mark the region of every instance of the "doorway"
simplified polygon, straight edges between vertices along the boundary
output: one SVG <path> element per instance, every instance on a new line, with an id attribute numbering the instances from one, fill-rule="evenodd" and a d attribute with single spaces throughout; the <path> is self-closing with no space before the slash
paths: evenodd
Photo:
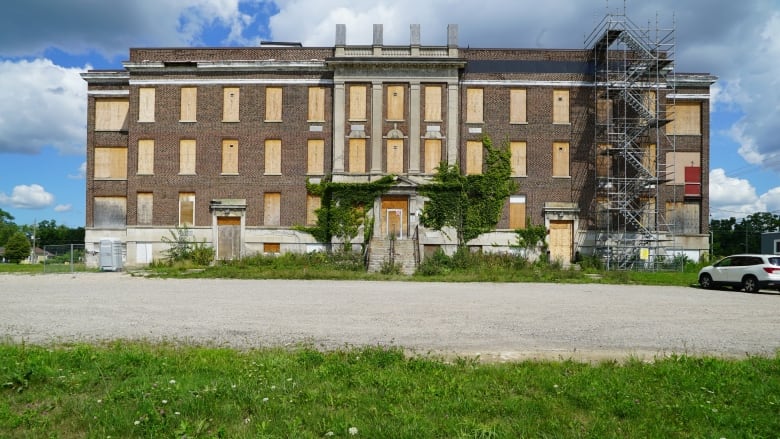
<path id="1" fill-rule="evenodd" d="M 388 197 L 383 197 L 381 201 L 381 215 L 380 220 L 381 224 L 380 231 L 382 237 L 388 238 L 393 237 L 397 239 L 403 239 L 408 236 L 407 229 L 409 223 L 405 219 L 408 213 L 408 198 L 399 196 L 390 196 Z"/>
<path id="2" fill-rule="evenodd" d="M 241 217 L 217 217 L 218 239 L 217 247 L 218 251 L 217 257 L 221 260 L 236 260 L 240 258 L 241 250 Z"/>
<path id="3" fill-rule="evenodd" d="M 559 261 L 566 265 L 570 263 L 572 259 L 573 229 L 573 221 L 566 221 L 550 220 L 549 248 L 551 261 Z"/>

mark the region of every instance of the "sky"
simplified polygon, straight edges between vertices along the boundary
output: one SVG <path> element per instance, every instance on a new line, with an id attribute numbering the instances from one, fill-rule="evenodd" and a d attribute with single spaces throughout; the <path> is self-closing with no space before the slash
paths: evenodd
<path id="1" fill-rule="evenodd" d="M 25 0 L 4 3 L 0 17 L 0 209 L 10 213 L 19 225 L 48 220 L 74 228 L 85 225 L 86 84 L 79 75 L 89 69 L 121 69 L 131 47 L 250 46 L 266 41 L 302 42 L 305 46 L 327 47 L 334 45 L 336 24 L 346 24 L 348 44 L 371 44 L 373 23 L 384 24 L 384 44 L 409 44 L 409 24 L 420 24 L 422 45 L 446 45 L 447 24 L 458 24 L 460 47 L 577 49 L 585 47 L 586 38 L 607 13 L 624 14 L 642 29 L 674 29 L 676 72 L 709 73 L 719 77 L 711 89 L 711 128 L 710 203 L 712 219 L 742 217 L 759 211 L 780 214 L 780 60 L 780 1 L 767 0 L 545 0 L 278 0 Z"/>

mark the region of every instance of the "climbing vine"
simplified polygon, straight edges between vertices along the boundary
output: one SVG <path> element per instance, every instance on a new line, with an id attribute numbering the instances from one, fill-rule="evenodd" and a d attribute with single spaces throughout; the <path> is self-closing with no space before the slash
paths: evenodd
<path id="1" fill-rule="evenodd" d="M 319 184 L 307 183 L 308 192 L 321 198 L 321 207 L 315 211 L 318 220 L 314 226 L 302 228 L 302 230 L 311 234 L 320 243 L 330 243 L 334 236 L 340 238 L 344 243 L 344 250 L 351 250 L 351 240 L 357 236 L 361 224 L 365 226 L 364 236 L 371 236 L 373 223 L 368 217 L 368 212 L 373 206 L 374 200 L 386 192 L 392 185 L 394 181 L 394 176 L 390 175 L 375 181 L 367 183 L 337 183 L 324 178 Z"/>
<path id="2" fill-rule="evenodd" d="M 506 144 L 495 148 L 489 136 L 484 136 L 482 142 L 485 152 L 485 170 L 482 174 L 472 175 L 463 175 L 458 164 L 453 165 L 441 164 L 433 178 L 433 183 L 420 186 L 420 192 L 429 198 L 422 212 L 421 221 L 424 226 L 439 230 L 447 226 L 455 228 L 459 246 L 465 246 L 468 241 L 477 237 L 481 234 L 494 230 L 501 216 L 505 201 L 518 187 L 511 179 L 511 154 Z"/>

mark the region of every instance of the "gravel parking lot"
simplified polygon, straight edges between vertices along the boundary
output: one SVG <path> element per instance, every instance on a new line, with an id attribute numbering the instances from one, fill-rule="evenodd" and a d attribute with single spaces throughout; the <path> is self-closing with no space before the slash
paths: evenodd
<path id="1" fill-rule="evenodd" d="M 364 345 L 395 345 L 417 352 L 450 355 L 476 355 L 494 361 L 535 358 L 592 360 L 621 359 L 631 356 L 647 358 L 675 353 L 743 358 L 747 355 L 774 355 L 780 347 L 780 293 L 748 294 L 729 290 L 709 291 L 696 288 L 602 285 L 378 282 L 254 280 L 180 280 L 133 277 L 124 273 L 80 273 L 49 275 L 0 275 L 0 334 L 8 340 L 38 344 L 119 339 L 184 342 L 243 348 L 295 345 L 301 342 L 325 349 Z"/>

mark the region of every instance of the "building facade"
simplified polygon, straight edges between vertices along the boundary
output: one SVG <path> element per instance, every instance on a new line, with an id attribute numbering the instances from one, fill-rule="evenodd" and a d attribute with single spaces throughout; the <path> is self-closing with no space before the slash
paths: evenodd
<path id="1" fill-rule="evenodd" d="M 94 255 L 102 238 L 120 239 L 125 249 L 126 266 L 143 265 L 161 257 L 172 229 L 185 226 L 194 239 L 213 245 L 218 259 L 233 259 L 256 253 L 303 252 L 325 248 L 297 226 L 314 224 L 320 200 L 307 191 L 306 181 L 369 182 L 391 174 L 398 177 L 392 189 L 374 202 L 374 235 L 357 240 L 377 248 L 391 234 L 396 242 L 409 242 L 417 255 L 455 247 L 454 235 L 424 228 L 418 223 L 425 200 L 416 189 L 431 180 L 439 163 L 458 164 L 465 174 L 483 172 L 483 135 L 511 150 L 512 176 L 519 188 L 507 201 L 496 230 L 468 243 L 487 251 L 508 251 L 516 241 L 514 230 L 530 224 L 547 226 L 550 256 L 567 264 L 578 254 L 597 254 L 621 260 L 649 260 L 682 252 L 697 257 L 708 250 L 709 87 L 715 80 L 710 74 L 674 74 L 668 63 L 656 61 L 657 78 L 621 79 L 628 92 L 609 88 L 618 82 L 598 76 L 605 70 L 626 73 L 634 60 L 599 62 L 601 52 L 633 58 L 637 49 L 627 45 L 611 47 L 611 24 L 589 48 L 573 50 L 525 49 L 479 49 L 458 47 L 457 26 L 448 26 L 446 46 L 421 46 L 419 25 L 411 25 L 409 46 L 384 46 L 382 25 L 375 25 L 372 45 L 346 45 L 346 26 L 337 25 L 334 47 L 311 48 L 289 43 L 236 48 L 132 48 L 122 71 L 88 71 L 82 75 L 88 85 L 86 249 Z M 631 105 L 639 92 L 656 116 L 642 119 Z M 630 255 L 626 248 L 645 249 Z M 633 168 L 653 168 L 643 173 Z"/>

